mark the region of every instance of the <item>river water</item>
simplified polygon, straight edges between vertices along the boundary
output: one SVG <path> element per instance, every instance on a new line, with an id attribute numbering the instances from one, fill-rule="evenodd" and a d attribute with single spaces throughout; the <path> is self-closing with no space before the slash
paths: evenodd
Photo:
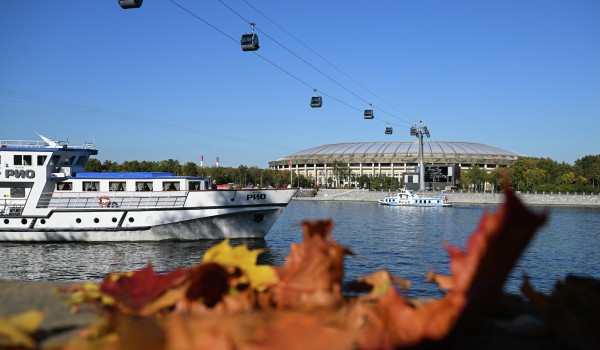
<path id="1" fill-rule="evenodd" d="M 424 281 L 426 273 L 432 268 L 439 273 L 449 273 L 448 256 L 443 246 L 444 242 L 464 248 L 470 234 L 475 230 L 484 211 L 496 211 L 497 205 L 456 205 L 451 208 L 385 207 L 371 202 L 295 201 L 290 203 L 265 239 L 232 240 L 232 245 L 247 244 L 250 248 L 265 248 L 265 253 L 259 257 L 259 262 L 272 265 L 283 265 L 291 244 L 300 242 L 302 238 L 301 222 L 305 220 L 332 219 L 334 223 L 333 239 L 350 248 L 356 253 L 346 259 L 345 282 L 385 268 L 397 276 L 410 280 L 412 285 L 408 295 L 423 297 L 436 297 L 441 294 L 436 285 Z M 0 243 L 0 280 L 37 281 L 70 281 L 99 280 L 112 271 L 134 271 L 142 268 L 151 262 L 156 271 L 163 273 L 179 267 L 188 267 L 200 261 L 204 251 L 220 241 L 191 242 L 95 243 Z M 600 278 L 600 208 L 580 207 L 547 207 L 530 207 L 534 211 L 548 213 L 549 219 L 522 256 L 506 284 L 505 291 L 518 293 L 523 274 L 527 274 L 536 288 L 547 293 L 552 290 L 557 280 L 564 279 L 568 273 Z"/>

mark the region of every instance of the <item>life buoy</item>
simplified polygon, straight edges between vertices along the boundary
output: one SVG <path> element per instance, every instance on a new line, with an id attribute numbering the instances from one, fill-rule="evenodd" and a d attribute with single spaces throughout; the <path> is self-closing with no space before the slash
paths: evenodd
<path id="1" fill-rule="evenodd" d="M 101 196 L 100 198 L 99 196 L 98 202 L 101 207 L 107 207 L 109 206 L 111 202 L 109 197 L 107 196 Z"/>

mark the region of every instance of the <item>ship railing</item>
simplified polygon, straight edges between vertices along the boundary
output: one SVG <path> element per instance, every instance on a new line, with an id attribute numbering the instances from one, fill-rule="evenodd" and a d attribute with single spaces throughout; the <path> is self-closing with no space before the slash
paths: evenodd
<path id="1" fill-rule="evenodd" d="M 22 213 L 25 206 L 25 199 L 18 198 L 10 199 L 4 198 L 4 202 L 0 204 L 0 216 L 20 216 Z"/>
<path id="2" fill-rule="evenodd" d="M 40 140 L 36 140 L 32 141 L 28 140 L 0 140 L 0 148 L 39 148 L 50 147 L 48 143 L 44 141 Z M 56 141 L 58 147 L 77 149 L 95 149 L 95 145 L 93 143 L 85 142 L 78 142 Z"/>
<path id="3" fill-rule="evenodd" d="M 188 192 L 184 191 L 139 192 L 112 192 L 61 192 L 43 193 L 36 208 L 62 209 L 69 209 L 84 208 L 88 209 L 107 208 L 123 208 L 127 209 L 144 208 L 175 208 L 184 206 Z"/>

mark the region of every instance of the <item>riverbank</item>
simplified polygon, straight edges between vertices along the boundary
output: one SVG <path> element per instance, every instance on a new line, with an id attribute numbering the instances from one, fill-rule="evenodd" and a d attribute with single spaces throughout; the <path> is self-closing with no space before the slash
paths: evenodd
<path id="1" fill-rule="evenodd" d="M 0 319 L 6 317 L 28 311 L 35 310 L 43 312 L 44 318 L 38 331 L 32 334 L 38 349 L 60 347 L 78 338 L 81 332 L 100 320 L 100 315 L 89 305 L 81 308 L 77 314 L 71 314 L 69 308 L 60 298 L 56 288 L 72 286 L 75 282 L 34 282 L 0 281 Z M 524 312 L 525 308 L 521 305 L 517 307 L 520 311 L 518 316 L 512 321 L 497 318 L 491 319 L 477 332 L 465 334 L 449 342 L 450 348 L 463 349 L 476 349 L 480 348 L 495 349 L 515 348 L 533 350 L 564 349 L 565 345 L 557 341 L 550 329 L 539 320 L 528 312 Z M 511 304 L 519 305 L 523 302 L 512 297 L 507 297 Z M 68 348 L 83 348 L 74 345 Z"/>
<path id="2" fill-rule="evenodd" d="M 517 195 L 526 205 L 544 205 L 585 206 L 600 206 L 600 194 L 566 193 L 517 193 Z M 375 202 L 382 198 L 390 192 L 382 191 L 374 191 L 349 189 L 322 189 L 317 192 L 315 196 L 297 196 L 294 200 L 340 201 L 352 201 Z M 445 194 L 451 202 L 458 204 L 499 204 L 503 202 L 504 198 L 503 193 L 485 193 L 463 192 L 449 192 Z"/>
<path id="3" fill-rule="evenodd" d="M 32 310 L 41 311 L 44 316 L 41 326 L 34 336 L 40 347 L 46 347 L 55 344 L 62 344 L 77 337 L 81 331 L 98 320 L 100 315 L 90 306 L 83 306 L 77 314 L 71 314 L 70 309 L 61 299 L 57 289 L 66 287 L 76 284 L 75 282 L 58 282 L 0 281 L 0 319 Z"/>

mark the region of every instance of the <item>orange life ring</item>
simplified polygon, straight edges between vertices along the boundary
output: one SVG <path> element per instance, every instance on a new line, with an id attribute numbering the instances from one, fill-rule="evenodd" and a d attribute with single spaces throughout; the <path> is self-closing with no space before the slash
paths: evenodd
<path id="1" fill-rule="evenodd" d="M 111 202 L 109 197 L 107 196 L 101 196 L 100 198 L 99 196 L 98 202 L 101 207 L 107 207 L 109 206 Z"/>

